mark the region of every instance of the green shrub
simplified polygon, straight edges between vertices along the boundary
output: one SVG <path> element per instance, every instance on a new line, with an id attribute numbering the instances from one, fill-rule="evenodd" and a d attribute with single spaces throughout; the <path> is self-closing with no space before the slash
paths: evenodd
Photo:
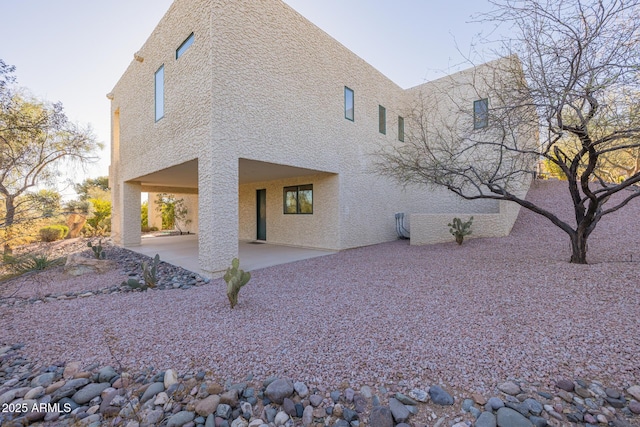
<path id="1" fill-rule="evenodd" d="M 62 225 L 54 225 L 50 226 L 44 227 L 39 230 L 40 237 L 42 241 L 47 242 L 51 242 L 63 239 L 67 234 L 69 230 L 68 226 Z"/>
<path id="2" fill-rule="evenodd" d="M 141 229 L 142 232 L 154 232 L 159 231 L 158 227 L 152 226 L 154 227 L 144 226 Z"/>

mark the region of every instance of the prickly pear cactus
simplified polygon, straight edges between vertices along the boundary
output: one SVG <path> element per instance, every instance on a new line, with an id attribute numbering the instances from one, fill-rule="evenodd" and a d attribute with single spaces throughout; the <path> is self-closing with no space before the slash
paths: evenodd
<path id="1" fill-rule="evenodd" d="M 473 217 L 472 215 L 468 221 L 464 222 L 459 218 L 454 218 L 452 223 L 447 224 L 450 228 L 450 232 L 455 238 L 456 241 L 460 246 L 463 242 L 464 236 L 472 234 L 471 227 L 473 221 Z"/>
<path id="2" fill-rule="evenodd" d="M 160 262 L 160 259 L 157 253 L 151 263 L 144 262 L 142 268 L 143 266 L 143 275 L 144 281 L 146 286 L 150 288 L 154 288 L 158 282 L 157 273 L 158 266 Z"/>
<path id="3" fill-rule="evenodd" d="M 93 245 L 91 241 L 87 241 L 87 246 L 91 248 L 93 252 L 96 259 L 105 259 L 106 255 L 102 245 L 102 239 L 99 239 L 98 243 L 99 244 Z"/>
<path id="4" fill-rule="evenodd" d="M 232 260 L 232 266 L 228 268 L 224 276 L 224 279 L 227 284 L 227 294 L 232 310 L 237 305 L 240 288 L 247 284 L 251 277 L 250 273 L 239 269 L 239 265 L 240 261 L 237 257 Z"/>

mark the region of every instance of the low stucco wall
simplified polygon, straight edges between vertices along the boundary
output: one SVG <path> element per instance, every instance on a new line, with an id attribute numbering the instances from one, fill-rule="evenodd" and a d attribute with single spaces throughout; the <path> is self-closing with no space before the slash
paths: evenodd
<path id="1" fill-rule="evenodd" d="M 453 242 L 454 238 L 449 231 L 448 224 L 452 222 L 453 218 L 458 217 L 463 221 L 467 221 L 471 215 L 474 219 L 471 228 L 472 234 L 464 238 L 468 239 L 470 238 L 493 237 L 503 237 L 509 234 L 517 218 L 521 206 L 513 202 L 499 201 L 499 213 L 493 214 L 458 214 L 454 213 L 446 214 L 410 214 L 410 245 L 420 245 Z"/>

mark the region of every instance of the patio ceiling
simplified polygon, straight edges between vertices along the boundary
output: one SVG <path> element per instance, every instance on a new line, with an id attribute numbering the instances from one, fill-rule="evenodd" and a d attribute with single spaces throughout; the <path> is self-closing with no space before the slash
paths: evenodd
<path id="1" fill-rule="evenodd" d="M 274 180 L 311 175 L 324 172 L 325 171 L 290 166 L 241 158 L 239 161 L 239 184 Z M 139 177 L 134 181 L 139 181 L 144 187 L 168 187 L 191 188 L 198 188 L 198 160 L 195 159 L 190 161 Z"/>

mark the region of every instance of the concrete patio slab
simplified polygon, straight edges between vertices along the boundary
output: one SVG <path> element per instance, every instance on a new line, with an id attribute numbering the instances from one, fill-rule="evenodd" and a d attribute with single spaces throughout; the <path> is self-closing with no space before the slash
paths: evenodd
<path id="1" fill-rule="evenodd" d="M 277 245 L 268 243 L 240 241 L 237 246 L 242 270 L 251 271 L 272 266 L 336 253 L 336 251 L 323 250 Z M 152 257 L 159 253 L 161 260 L 197 273 L 203 274 L 199 267 L 198 258 L 198 239 L 196 234 L 177 236 L 143 236 L 141 246 L 127 248 L 133 251 Z"/>

